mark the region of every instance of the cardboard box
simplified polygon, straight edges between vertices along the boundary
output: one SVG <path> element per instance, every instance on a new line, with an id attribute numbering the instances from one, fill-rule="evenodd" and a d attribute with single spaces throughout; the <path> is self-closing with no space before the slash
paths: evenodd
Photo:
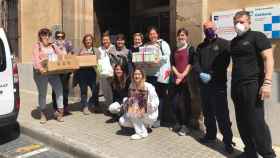
<path id="1" fill-rule="evenodd" d="M 42 64 L 46 71 L 44 74 L 46 75 L 53 74 L 62 74 L 72 72 L 78 69 L 79 69 L 78 60 L 77 62 L 76 56 L 72 55 L 58 55 L 57 59 L 55 61 L 53 60 L 46 60 L 42 61 Z"/>
<path id="2" fill-rule="evenodd" d="M 156 54 L 153 52 L 135 52 L 133 53 L 132 54 L 132 62 L 135 63 L 152 63 L 158 58 L 158 54 Z"/>
<path id="3" fill-rule="evenodd" d="M 79 66 L 82 67 L 92 67 L 97 65 L 97 59 L 96 55 L 82 55 L 80 56 L 76 56 L 78 63 Z"/>

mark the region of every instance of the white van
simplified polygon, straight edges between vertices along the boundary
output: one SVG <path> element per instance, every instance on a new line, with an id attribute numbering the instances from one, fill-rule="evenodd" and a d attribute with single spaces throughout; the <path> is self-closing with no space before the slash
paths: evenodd
<path id="1" fill-rule="evenodd" d="M 20 105 L 19 88 L 19 82 L 18 71 L 17 66 L 12 55 L 11 54 L 11 50 L 9 46 L 9 43 L 6 37 L 6 35 L 3 29 L 4 28 L 0 28 L 0 127 L 16 123 Z"/>

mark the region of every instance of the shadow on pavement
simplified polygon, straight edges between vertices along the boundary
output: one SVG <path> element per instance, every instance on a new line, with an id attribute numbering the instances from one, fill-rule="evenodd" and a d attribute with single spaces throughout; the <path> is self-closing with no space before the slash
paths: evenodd
<path id="1" fill-rule="evenodd" d="M 0 129 L 1 133 L 0 131 L 0 145 L 2 145 L 14 140 L 18 138 L 19 138 L 20 134 L 20 127 L 18 121 L 17 123 L 10 125 L 2 127 Z"/>
<path id="2" fill-rule="evenodd" d="M 69 104 L 68 108 L 69 112 L 69 113 L 64 115 L 64 117 L 70 116 L 72 115 L 71 112 L 80 111 L 81 111 L 81 108 L 80 103 L 72 103 L 74 104 Z M 54 119 L 54 112 L 55 112 L 53 108 L 52 103 L 50 103 L 46 105 L 45 113 L 48 120 Z M 31 116 L 35 119 L 38 119 L 36 120 L 40 119 L 40 111 L 37 109 L 33 109 L 31 112 Z"/>
<path id="3" fill-rule="evenodd" d="M 117 135 L 124 136 L 130 136 L 134 134 L 135 133 L 133 128 L 120 127 L 121 129 L 116 132 Z"/>
<path id="4" fill-rule="evenodd" d="M 231 158 L 233 158 L 242 153 L 243 152 L 239 150 L 234 148 L 234 152 L 231 154 L 229 154 L 225 151 L 224 144 L 222 141 L 218 140 L 216 143 L 206 144 L 199 143 L 211 149 L 220 153 L 226 157 Z M 192 130 L 191 134 L 189 135 L 199 142 L 199 138 L 203 137 L 204 136 L 204 132 L 203 132 L 199 130 Z"/>

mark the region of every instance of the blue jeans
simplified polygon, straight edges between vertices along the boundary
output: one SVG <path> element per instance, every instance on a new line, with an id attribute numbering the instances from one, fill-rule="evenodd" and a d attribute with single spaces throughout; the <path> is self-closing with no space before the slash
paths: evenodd
<path id="1" fill-rule="evenodd" d="M 81 68 L 77 73 L 79 76 L 79 82 L 81 98 L 81 104 L 82 108 L 95 105 L 98 104 L 98 89 L 96 83 L 96 73 L 94 69 L 92 68 Z M 88 91 L 88 87 L 90 87 L 92 94 L 92 95 L 88 101 L 88 94 L 87 96 Z"/>
<path id="2" fill-rule="evenodd" d="M 39 105 L 39 109 L 42 111 L 46 109 L 46 100 L 48 84 L 49 82 L 50 84 L 56 95 L 55 95 L 57 102 L 57 107 L 61 109 L 65 108 L 64 107 L 63 102 L 63 90 L 60 78 L 59 79 L 59 75 L 42 75 L 38 72 L 35 70 L 33 70 L 33 76 L 39 95 L 38 94 Z"/>

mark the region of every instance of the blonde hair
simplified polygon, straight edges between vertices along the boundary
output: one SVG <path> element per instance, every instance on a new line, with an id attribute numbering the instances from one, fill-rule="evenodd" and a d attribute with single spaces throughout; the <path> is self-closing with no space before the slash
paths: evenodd
<path id="1" fill-rule="evenodd" d="M 143 42 L 144 38 L 144 35 L 141 33 L 134 33 L 133 35 L 133 39 L 137 36 L 139 36 Z"/>

